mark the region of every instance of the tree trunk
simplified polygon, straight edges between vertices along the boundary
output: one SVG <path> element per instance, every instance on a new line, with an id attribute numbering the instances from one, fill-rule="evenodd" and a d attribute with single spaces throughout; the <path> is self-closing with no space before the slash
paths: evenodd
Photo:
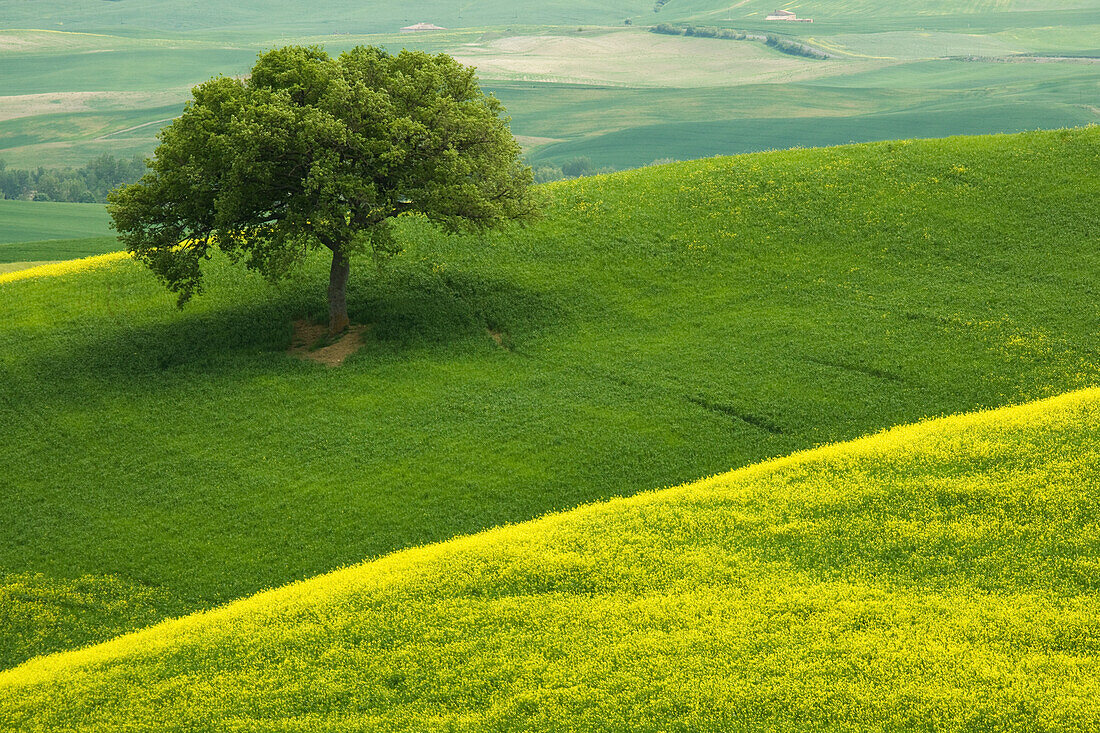
<path id="1" fill-rule="evenodd" d="M 333 249 L 333 258 L 330 273 L 330 281 L 328 290 L 329 312 L 330 316 L 329 327 L 329 335 L 334 336 L 345 330 L 349 325 L 346 301 L 346 288 L 350 272 L 350 264 L 348 256 L 343 252 L 342 248 Z"/>

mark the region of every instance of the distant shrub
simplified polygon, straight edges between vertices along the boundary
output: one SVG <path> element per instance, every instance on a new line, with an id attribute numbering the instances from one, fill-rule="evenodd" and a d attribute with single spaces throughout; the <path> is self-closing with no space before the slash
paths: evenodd
<path id="1" fill-rule="evenodd" d="M 813 47 L 788 39 L 773 35 L 754 34 L 745 31 L 711 26 L 698 26 L 690 25 L 682 26 L 666 23 L 660 23 L 650 28 L 651 32 L 669 35 L 680 35 L 705 38 L 715 38 L 741 41 L 748 40 L 765 42 L 769 45 L 784 53 L 814 58 L 827 58 L 827 54 Z"/>
<path id="2" fill-rule="evenodd" d="M 619 170 L 612 166 L 594 167 L 591 159 L 586 156 L 577 156 L 567 161 L 560 166 L 544 163 L 537 164 L 532 167 L 533 183 L 546 183 L 566 179 L 605 174 L 617 172 Z"/>
<path id="3" fill-rule="evenodd" d="M 582 156 L 573 158 L 563 164 L 561 168 L 562 172 L 566 177 L 573 178 L 586 175 L 592 172 L 592 161 L 587 157 Z"/>
<path id="4" fill-rule="evenodd" d="M 745 40 L 762 41 L 776 50 L 786 54 L 815 59 L 825 59 L 829 57 L 827 53 L 815 47 L 787 38 L 772 34 L 760 35 L 738 30 L 720 28 L 712 26 L 696 26 L 692 25 L 680 26 L 667 23 L 663 23 L 650 27 L 651 32 L 669 35 L 680 35 L 705 38 L 716 38 L 741 41 Z"/>
<path id="5" fill-rule="evenodd" d="M 545 183 L 558 180 L 563 180 L 565 176 L 560 167 L 548 165 L 541 165 L 533 168 L 533 181 L 536 183 Z"/>
<path id="6" fill-rule="evenodd" d="M 682 35 L 684 31 L 682 28 L 666 23 L 662 23 L 650 28 L 650 31 L 655 33 L 671 35 Z"/>
<path id="7" fill-rule="evenodd" d="M 719 38 L 734 40 L 746 40 L 748 37 L 746 33 L 742 31 L 737 31 L 730 29 L 720 29 L 718 35 Z"/>
<path id="8" fill-rule="evenodd" d="M 769 46 L 774 48 L 782 53 L 816 59 L 824 59 L 828 57 L 823 51 L 795 41 L 770 34 L 765 36 L 765 43 Z"/>

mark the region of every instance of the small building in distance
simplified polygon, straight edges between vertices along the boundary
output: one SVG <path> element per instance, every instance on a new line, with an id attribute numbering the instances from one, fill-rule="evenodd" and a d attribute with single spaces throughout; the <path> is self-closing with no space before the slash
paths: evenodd
<path id="1" fill-rule="evenodd" d="M 808 18 L 798 18 L 795 13 L 787 10 L 777 9 L 771 14 L 767 16 L 764 20 L 777 21 L 807 22 L 812 23 L 814 19 Z"/>
<path id="2" fill-rule="evenodd" d="M 421 22 L 410 26 L 404 27 L 400 29 L 402 32 L 419 31 L 427 31 L 446 30 L 445 28 L 428 23 Z"/>

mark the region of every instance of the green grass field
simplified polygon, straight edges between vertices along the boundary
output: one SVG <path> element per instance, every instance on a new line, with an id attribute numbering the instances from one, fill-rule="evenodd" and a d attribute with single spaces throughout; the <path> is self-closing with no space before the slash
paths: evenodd
<path id="1" fill-rule="evenodd" d="M 8 667 L 38 654 L 64 650 L 387 553 L 616 496 L 636 493 L 932 416 L 1018 403 L 1095 385 L 1100 375 L 1095 274 L 1100 268 L 1094 223 L 1100 213 L 1100 127 L 1081 130 L 794 151 L 692 162 L 548 186 L 551 205 L 542 222 L 494 235 L 446 238 L 412 219 L 400 229 L 405 251 L 380 270 L 356 262 L 349 305 L 353 321 L 371 325 L 364 349 L 334 370 L 287 356 L 293 318 L 322 317 L 325 263 L 316 261 L 294 280 L 273 286 L 219 260 L 211 261 L 209 293 L 181 311 L 146 271 L 127 261 L 72 275 L 0 284 L 0 378 L 2 382 L 0 458 L 8 520 L 0 524 L 0 661 Z"/>
<path id="2" fill-rule="evenodd" d="M 1100 590 L 1097 585 L 1100 442 L 1100 391 L 1093 389 L 1022 407 L 932 421 L 746 468 L 683 487 L 585 507 L 536 521 L 396 554 L 79 651 L 41 659 L 0 674 L 0 724 L 14 730 L 385 730 L 389 731 L 734 730 L 1092 731 L 1100 724 Z"/>

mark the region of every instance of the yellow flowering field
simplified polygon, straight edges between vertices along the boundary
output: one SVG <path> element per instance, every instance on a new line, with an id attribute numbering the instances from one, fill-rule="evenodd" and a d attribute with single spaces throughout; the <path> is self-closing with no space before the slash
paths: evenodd
<path id="1" fill-rule="evenodd" d="M 76 259 L 56 262 L 0 274 L 0 284 L 17 281 L 75 273 L 117 262 L 129 258 L 129 253 L 122 251 Z"/>

